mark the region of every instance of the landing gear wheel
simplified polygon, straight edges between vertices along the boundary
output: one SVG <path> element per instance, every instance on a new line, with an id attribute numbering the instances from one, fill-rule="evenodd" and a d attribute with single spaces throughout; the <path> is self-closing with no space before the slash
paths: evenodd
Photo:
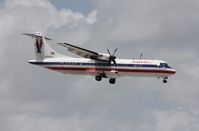
<path id="1" fill-rule="evenodd" d="M 110 84 L 115 84 L 116 80 L 115 78 L 111 78 L 109 81 Z"/>
<path id="2" fill-rule="evenodd" d="M 167 80 L 165 79 L 164 78 L 163 83 L 167 83 Z"/>
<path id="3" fill-rule="evenodd" d="M 103 78 L 99 75 L 98 75 L 95 77 L 96 81 L 101 81 L 102 79 Z"/>

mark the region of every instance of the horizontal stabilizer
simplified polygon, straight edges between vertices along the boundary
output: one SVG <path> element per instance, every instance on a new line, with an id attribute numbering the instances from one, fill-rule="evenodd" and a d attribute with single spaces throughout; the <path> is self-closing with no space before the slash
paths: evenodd
<path id="1" fill-rule="evenodd" d="M 29 36 L 33 38 L 35 37 L 39 37 L 39 38 L 43 37 L 43 34 L 38 32 L 34 33 L 21 33 L 24 35 Z M 48 40 L 53 40 L 49 38 L 44 36 L 45 39 Z"/>

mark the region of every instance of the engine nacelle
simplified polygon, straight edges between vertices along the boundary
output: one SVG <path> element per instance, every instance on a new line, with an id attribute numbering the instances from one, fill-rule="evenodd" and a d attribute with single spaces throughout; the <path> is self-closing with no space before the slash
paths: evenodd
<path id="1" fill-rule="evenodd" d="M 109 54 L 99 53 L 99 56 L 96 58 L 100 59 L 98 60 L 109 61 L 110 55 Z"/>

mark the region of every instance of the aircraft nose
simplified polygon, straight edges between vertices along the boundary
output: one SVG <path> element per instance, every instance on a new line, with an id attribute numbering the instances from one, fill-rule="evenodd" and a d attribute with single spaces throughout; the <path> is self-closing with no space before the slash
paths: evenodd
<path id="1" fill-rule="evenodd" d="M 176 74 L 176 70 L 174 69 L 172 69 L 172 74 Z"/>

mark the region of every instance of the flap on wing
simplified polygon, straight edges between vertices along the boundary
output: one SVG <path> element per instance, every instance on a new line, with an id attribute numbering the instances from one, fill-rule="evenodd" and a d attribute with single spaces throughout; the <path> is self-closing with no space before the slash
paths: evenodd
<path id="1" fill-rule="evenodd" d="M 97 52 L 95 52 L 79 47 L 75 46 L 71 44 L 65 43 L 56 43 L 59 44 L 59 45 L 64 47 L 67 48 L 67 50 L 80 56 L 85 58 L 89 58 L 95 60 L 99 60 L 97 59 L 99 55 Z"/>

